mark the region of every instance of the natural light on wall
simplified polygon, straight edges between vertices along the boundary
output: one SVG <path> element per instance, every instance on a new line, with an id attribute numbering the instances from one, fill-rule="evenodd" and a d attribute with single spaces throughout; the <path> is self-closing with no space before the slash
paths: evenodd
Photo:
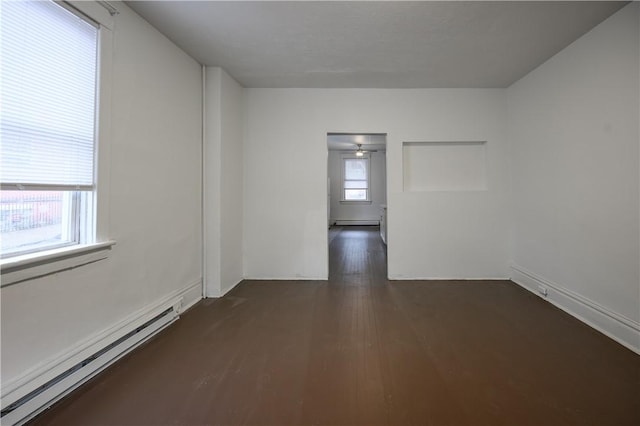
<path id="1" fill-rule="evenodd" d="M 93 207 L 96 118 L 96 96 L 98 27 L 88 20 L 53 2 L 35 1 L 31 2 L 3 2 L 0 29 L 2 56 L 0 88 L 0 174 L 2 189 L 0 196 L 0 228 L 2 239 L 2 258 L 68 245 L 93 242 L 95 235 Z"/>

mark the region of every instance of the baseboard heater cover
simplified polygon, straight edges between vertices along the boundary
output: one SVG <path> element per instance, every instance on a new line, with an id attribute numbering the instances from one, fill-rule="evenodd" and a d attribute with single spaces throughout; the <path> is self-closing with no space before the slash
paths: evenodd
<path id="1" fill-rule="evenodd" d="M 342 226 L 350 226 L 348 225 L 357 226 L 377 226 L 381 223 L 380 222 L 379 220 L 335 220 L 335 225 Z"/>
<path id="2" fill-rule="evenodd" d="M 177 313 L 173 307 L 169 307 L 153 318 L 62 373 L 3 408 L 0 413 L 0 423 L 5 426 L 12 425 L 21 425 L 27 422 L 102 371 L 126 354 L 178 319 Z"/>

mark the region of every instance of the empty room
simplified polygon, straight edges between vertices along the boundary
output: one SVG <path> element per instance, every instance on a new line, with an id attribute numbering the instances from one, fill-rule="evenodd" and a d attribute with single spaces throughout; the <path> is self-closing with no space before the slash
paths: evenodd
<path id="1" fill-rule="evenodd" d="M 640 425 L 640 3 L 610 1 L 25 1 L 0 1 L 0 303 L 1 425 Z"/>

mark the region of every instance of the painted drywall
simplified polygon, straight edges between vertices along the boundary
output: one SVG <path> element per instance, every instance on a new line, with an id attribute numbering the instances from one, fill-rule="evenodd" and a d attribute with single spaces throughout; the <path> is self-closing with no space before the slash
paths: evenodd
<path id="1" fill-rule="evenodd" d="M 384 152 L 380 152 L 370 153 L 370 185 L 371 203 L 347 203 L 341 202 L 342 184 L 342 156 L 346 153 L 339 151 L 329 151 L 328 156 L 328 174 L 330 179 L 331 189 L 330 223 L 334 223 L 337 221 L 379 221 L 381 213 L 381 205 L 386 203 L 386 156 Z"/>
<path id="2" fill-rule="evenodd" d="M 587 316 L 589 311 L 601 311 L 612 321 L 640 329 L 639 144 L 639 85 L 640 77 L 639 4 L 634 2 L 614 15 L 508 89 L 509 133 L 512 146 L 513 212 L 514 221 L 513 248 L 514 273 L 557 288 L 558 296 L 572 301 Z M 640 350 L 640 339 L 634 343 Z"/>
<path id="3" fill-rule="evenodd" d="M 243 279 L 243 255 L 242 251 L 243 233 L 243 96 L 243 88 L 220 67 L 207 67 L 205 89 L 205 171 L 204 190 L 205 212 L 205 229 L 206 297 L 220 297 Z"/>
<path id="4" fill-rule="evenodd" d="M 188 305 L 199 298 L 201 293 L 201 69 L 197 63 L 122 3 L 115 3 L 120 13 L 115 18 L 113 55 L 110 160 L 110 196 L 107 201 L 109 213 L 109 236 L 117 242 L 108 259 L 1 289 L 2 322 L 2 385 L 9 383 L 66 353 L 134 313 L 170 295 L 188 291 L 183 304 Z"/>
<path id="5" fill-rule="evenodd" d="M 395 279 L 444 277 L 457 278 L 508 277 L 509 209 L 507 200 L 509 184 L 506 131 L 506 98 L 504 89 L 434 89 L 412 90 L 356 89 L 247 89 L 247 117 L 244 162 L 245 193 L 244 198 L 245 274 L 247 278 L 327 278 L 327 132 L 370 133 L 387 133 L 388 264 L 390 277 Z M 487 141 L 487 190 L 481 191 L 402 192 L 402 141 L 463 141 Z"/>
<path id="6" fill-rule="evenodd" d="M 456 142 L 408 142 L 403 144 L 403 190 L 411 192 L 436 191 L 479 191 L 486 190 L 486 142 L 468 141 Z"/>

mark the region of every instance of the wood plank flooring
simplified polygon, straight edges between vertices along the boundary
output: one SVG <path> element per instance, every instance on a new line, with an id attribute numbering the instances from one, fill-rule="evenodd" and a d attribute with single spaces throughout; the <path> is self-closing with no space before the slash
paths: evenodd
<path id="1" fill-rule="evenodd" d="M 330 279 L 326 281 L 244 281 L 223 298 L 203 301 L 161 334 L 33 421 L 34 425 L 465 425 L 640 425 L 640 357 L 509 281 L 430 281 L 390 282 L 386 280 L 386 252 L 375 227 L 347 227 L 339 229 L 330 246 Z"/>

